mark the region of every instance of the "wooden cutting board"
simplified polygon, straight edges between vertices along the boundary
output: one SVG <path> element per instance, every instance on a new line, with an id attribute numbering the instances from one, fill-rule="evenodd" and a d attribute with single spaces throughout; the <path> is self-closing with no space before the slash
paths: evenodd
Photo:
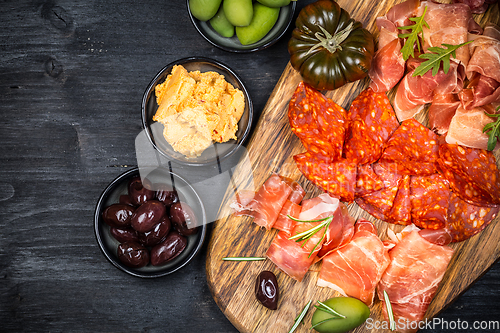
<path id="1" fill-rule="evenodd" d="M 277 231 L 265 231 L 254 224 L 251 218 L 232 216 L 229 204 L 234 198 L 234 190 L 249 188 L 254 184 L 257 188 L 274 172 L 296 179 L 307 191 L 306 198 L 318 195 L 322 192 L 304 178 L 295 165 L 292 156 L 305 151 L 300 142 L 291 132 L 287 116 L 288 102 L 302 77 L 288 64 L 265 106 L 256 128 L 248 144 L 248 159 L 252 167 L 245 164 L 233 173 L 233 187 L 228 189 L 219 212 L 219 219 L 215 222 L 208 248 L 206 267 L 208 283 L 215 300 L 222 311 L 240 332 L 288 332 L 297 315 L 309 300 L 325 300 L 339 294 L 328 288 L 316 287 L 319 269 L 319 263 L 312 266 L 303 281 L 297 282 L 279 270 L 270 260 L 247 262 L 227 262 L 220 259 L 229 256 L 264 256 Z M 455 253 L 437 293 L 425 316 L 430 319 L 437 314 L 479 278 L 500 256 L 500 225 L 498 216 L 482 233 L 466 241 L 452 245 Z M 384 15 L 391 6 L 402 1 L 396 0 L 375 1 L 353 0 L 338 0 L 339 5 L 350 13 L 353 18 L 359 21 L 378 38 L 374 18 Z M 255 298 L 254 287 L 256 276 L 265 269 L 276 273 L 281 293 L 278 310 L 272 311 L 262 306 Z M 326 93 L 328 97 L 347 110 L 352 100 L 369 84 L 367 79 Z M 387 227 L 397 232 L 402 228 L 376 219 L 352 203 L 348 208 L 354 218 L 363 217 L 375 223 L 382 239 L 386 239 Z M 499 23 L 498 6 L 494 6 L 485 14 L 475 18 L 482 27 L 487 22 Z M 371 319 L 382 320 L 382 302 L 377 300 L 371 308 Z M 313 311 L 309 310 L 304 323 L 295 332 L 309 332 L 310 322 Z M 384 330 L 369 330 L 363 324 L 354 332 L 380 332 Z M 425 115 L 418 119 L 425 123 Z"/>

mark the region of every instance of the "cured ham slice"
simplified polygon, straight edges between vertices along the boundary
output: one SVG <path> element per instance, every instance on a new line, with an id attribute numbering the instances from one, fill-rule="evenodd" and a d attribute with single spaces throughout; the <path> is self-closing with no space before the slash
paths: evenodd
<path id="1" fill-rule="evenodd" d="M 345 135 L 346 119 L 346 111 L 341 107 L 307 84 L 300 82 L 297 87 L 290 101 L 288 113 L 291 129 L 294 134 L 299 138 L 306 149 L 317 158 L 329 162 L 337 160 L 341 155 Z"/>
<path id="2" fill-rule="evenodd" d="M 429 121 L 429 127 L 437 134 L 441 135 L 445 134 L 448 130 L 453 117 L 457 109 L 461 103 L 459 99 L 457 94 L 450 93 L 448 94 L 435 94 L 433 97 L 432 103 L 428 109 Z"/>
<path id="3" fill-rule="evenodd" d="M 349 243 L 335 251 L 324 257 L 317 284 L 321 287 L 329 287 L 339 292 L 345 296 L 351 296 L 359 299 L 368 305 L 372 304 L 374 299 L 375 289 L 390 261 L 389 255 L 383 243 L 378 237 L 375 228 L 372 223 L 361 218 L 355 225 L 354 235 Z"/>
<path id="4" fill-rule="evenodd" d="M 495 120 L 484 113 L 489 111 L 493 108 L 477 107 L 467 110 L 460 106 L 451 120 L 447 135 L 446 136 L 446 142 L 450 144 L 457 144 L 473 148 L 484 149 L 486 150 L 488 145 L 488 134 L 482 132 L 485 125 L 494 121 Z"/>
<path id="5" fill-rule="evenodd" d="M 401 50 L 401 44 L 398 35 L 398 30 L 393 22 L 392 22 L 385 17 L 380 17 L 375 20 L 380 32 L 378 44 L 378 49 L 374 56 L 368 75 L 372 81 L 369 87 L 375 92 L 385 92 L 393 88 L 400 80 L 403 77 L 405 69 L 405 62 Z"/>
<path id="6" fill-rule="evenodd" d="M 266 256 L 279 268 L 295 280 L 301 281 L 307 272 L 310 266 L 314 263 L 323 243 L 326 239 L 321 231 L 316 233 L 304 243 L 289 239 L 291 236 L 280 230 L 267 251 Z M 315 220 L 334 215 L 338 209 L 340 204 L 339 200 L 326 194 L 323 194 L 317 197 L 303 201 L 302 209 L 298 219 L 305 220 Z M 320 222 L 298 222 L 292 231 L 292 235 L 295 235 L 317 226 Z M 335 225 L 333 220 L 331 225 Z"/>
<path id="7" fill-rule="evenodd" d="M 500 171 L 497 166 L 495 157 L 492 152 L 484 150 L 465 147 L 452 144 L 441 144 L 439 150 L 440 157 L 438 160 L 441 172 L 448 181 L 452 190 L 466 202 L 480 206 L 488 207 L 492 207 L 500 205 Z"/>
<path id="8" fill-rule="evenodd" d="M 421 76 L 413 76 L 414 71 L 422 61 L 422 59 L 415 59 L 407 61 L 407 68 L 411 71 L 404 76 L 397 89 L 394 101 L 394 110 L 399 121 L 403 121 L 411 118 L 423 110 L 425 104 L 432 102 L 434 94 L 445 94 L 458 92 L 461 88 L 463 83 L 457 79 L 457 63 L 451 61 L 449 71 L 445 74 L 442 68 L 434 77 L 431 70 Z"/>
<path id="9" fill-rule="evenodd" d="M 438 143 L 437 135 L 418 122 L 414 118 L 403 121 L 399 128 L 395 131 L 388 141 L 385 149 L 381 157 L 381 161 L 388 162 L 392 162 L 396 163 L 399 172 L 403 174 L 418 175 L 430 175 L 436 172 L 436 162 L 438 158 Z"/>
<path id="10" fill-rule="evenodd" d="M 471 82 L 467 87 L 473 97 L 467 98 L 461 97 L 466 108 L 472 108 L 485 105 L 496 102 L 500 102 L 500 27 L 490 24 L 485 27 L 483 35 L 475 37 L 474 41 L 469 46 L 472 54 L 466 70 L 467 75 Z"/>
<path id="11" fill-rule="evenodd" d="M 382 153 L 384 145 L 399 125 L 395 116 L 394 111 L 385 93 L 375 93 L 370 87 L 362 92 L 355 98 L 350 107 L 348 114 L 349 125 L 346 134 L 346 140 L 344 148 L 344 155 L 347 160 L 353 163 L 366 164 L 370 164 L 376 162 L 380 157 Z"/>
<path id="12" fill-rule="evenodd" d="M 443 43 L 447 44 L 458 45 L 468 41 L 469 26 L 471 30 L 477 30 L 479 26 L 475 23 L 468 5 L 460 3 L 448 4 L 444 4 L 431 1 L 422 1 L 419 10 L 418 16 L 422 15 L 425 7 L 427 8 L 425 19 L 429 26 L 428 28 L 424 25 L 422 30 L 424 38 L 423 45 L 424 51 L 431 47 L 442 47 Z M 464 70 L 469 61 L 469 51 L 467 47 L 462 47 L 456 50 L 456 55 L 455 59 L 460 62 Z"/>
<path id="13" fill-rule="evenodd" d="M 384 291 L 388 293 L 396 323 L 409 321 L 410 325 L 398 325 L 398 332 L 414 332 L 411 327 L 419 327 L 418 323 L 423 319 L 430 303 L 435 294 L 448 266 L 454 251 L 449 247 L 435 244 L 423 237 L 420 233 L 426 233 L 429 231 L 414 231 L 407 235 L 389 251 L 390 263 L 384 273 L 378 285 L 378 298 L 384 300 Z M 441 239 L 438 233 L 447 233 L 443 230 L 433 232 L 432 236 L 427 239 Z M 388 318 L 385 308 L 383 306 L 386 319 Z"/>
<path id="14" fill-rule="evenodd" d="M 288 216 L 298 218 L 301 211 L 300 203 L 305 195 L 305 190 L 296 182 L 288 179 L 286 180 L 292 188 L 292 192 L 287 199 L 284 204 L 281 210 L 277 219 L 273 225 L 273 228 L 280 230 L 290 235 L 295 225 L 295 221 L 289 218 Z"/>
<path id="15" fill-rule="evenodd" d="M 307 179 L 333 196 L 339 198 L 343 201 L 350 202 L 354 201 L 354 196 L 356 180 L 356 164 L 344 159 L 333 162 L 325 162 L 317 158 L 310 153 L 308 152 L 293 156 L 298 168 Z"/>
<path id="16" fill-rule="evenodd" d="M 236 216 L 244 215 L 253 217 L 256 224 L 267 229 L 271 228 L 277 219 L 281 210 L 287 199 L 293 190 L 289 183 L 277 174 L 273 173 L 264 183 L 252 199 L 250 201 L 250 192 L 240 192 L 240 195 L 237 195 L 237 203 L 231 206 L 235 211 Z"/>
<path id="17" fill-rule="evenodd" d="M 450 199 L 448 210 L 448 216 L 446 226 L 446 230 L 450 233 L 453 242 L 459 242 L 467 239 L 481 232 L 498 214 L 500 210 L 500 207 L 483 207 L 470 204 L 461 199 L 458 195 L 452 193 Z"/>
<path id="18" fill-rule="evenodd" d="M 409 17 L 413 17 L 417 12 L 420 4 L 420 0 L 407 0 L 396 5 L 390 8 L 387 13 L 386 16 L 389 20 L 395 23 L 395 25 L 399 27 L 406 26 L 413 24 L 409 19 Z"/>

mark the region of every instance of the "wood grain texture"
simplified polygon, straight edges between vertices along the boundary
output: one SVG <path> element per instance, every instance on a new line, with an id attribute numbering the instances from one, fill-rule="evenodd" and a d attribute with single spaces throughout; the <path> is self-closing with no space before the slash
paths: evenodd
<path id="1" fill-rule="evenodd" d="M 222 218 L 216 222 L 209 245 L 206 266 L 208 283 L 215 300 L 226 316 L 240 332 L 288 332 L 296 316 L 308 300 L 323 300 L 339 294 L 328 288 L 321 288 L 316 286 L 319 269 L 319 263 L 312 266 L 303 281 L 297 282 L 282 272 L 269 260 L 258 262 L 225 262 L 220 259 L 226 256 L 264 256 L 277 231 L 263 231 L 247 217 L 237 217 L 230 215 L 229 203 L 234 199 L 233 191 L 248 188 L 251 182 L 259 186 L 274 172 L 296 179 L 303 185 L 307 192 L 307 197 L 322 193 L 302 176 L 296 167 L 292 156 L 305 150 L 299 140 L 291 133 L 287 115 L 288 103 L 296 86 L 301 81 L 300 75 L 288 64 L 265 106 L 254 133 L 247 147 L 252 169 L 242 168 L 234 173 L 234 188 L 229 188 L 219 214 Z M 500 225 L 498 216 L 482 233 L 466 241 L 452 245 L 455 253 L 437 293 L 426 314 L 426 318 L 432 318 L 445 308 L 483 274 L 500 256 L 500 246 L 497 241 L 500 236 Z M 374 25 L 374 18 L 382 15 L 395 3 L 402 2 L 389 0 L 380 2 L 338 0 L 339 4 L 377 36 Z M 265 308 L 254 297 L 254 285 L 257 275 L 264 270 L 273 271 L 277 276 L 281 294 L 278 310 L 272 311 Z M 363 80 L 326 93 L 328 97 L 343 107 L 348 108 L 353 99 L 367 86 L 368 80 Z M 385 239 L 388 227 L 397 232 L 403 227 L 389 224 L 376 219 L 362 210 L 354 203 L 347 207 L 354 218 L 364 217 L 376 224 L 380 238 Z M 498 23 L 499 18 L 498 7 L 493 7 L 484 15 L 476 19 L 481 24 L 490 21 Z M 371 308 L 371 319 L 382 320 L 382 302 L 376 301 Z M 309 332 L 310 325 L 301 325 L 296 332 Z M 425 111 L 416 118 L 426 124 Z M 365 332 L 370 331 L 361 325 L 355 332 Z M 312 311 L 305 318 L 306 323 L 310 322 Z M 394 92 L 389 92 L 388 96 L 393 97 Z M 384 332 L 375 329 L 370 332 Z M 498 151 L 496 156 L 499 161 Z"/>

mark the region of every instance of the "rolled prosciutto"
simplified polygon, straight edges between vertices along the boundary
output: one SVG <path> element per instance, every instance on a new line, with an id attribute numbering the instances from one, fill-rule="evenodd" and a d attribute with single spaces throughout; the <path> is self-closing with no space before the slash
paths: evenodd
<path id="1" fill-rule="evenodd" d="M 357 298 L 366 304 L 372 305 L 375 293 L 375 289 L 388 265 L 390 260 L 387 250 L 382 242 L 377 235 L 374 225 L 370 222 L 361 218 L 355 225 L 355 230 L 354 235 L 350 242 L 344 246 L 324 257 L 317 285 L 321 287 L 329 287 L 339 292 L 343 295 Z"/>
<path id="2" fill-rule="evenodd" d="M 388 294 L 397 326 L 398 332 L 415 332 L 410 327 L 420 327 L 415 323 L 422 321 L 430 303 L 433 298 L 444 275 L 453 254 L 453 249 L 446 245 L 451 239 L 446 230 L 414 230 L 407 235 L 389 251 L 390 263 L 383 275 L 378 285 L 378 297 L 384 301 L 384 290 Z M 386 308 L 383 306 L 385 318 L 388 319 Z"/>

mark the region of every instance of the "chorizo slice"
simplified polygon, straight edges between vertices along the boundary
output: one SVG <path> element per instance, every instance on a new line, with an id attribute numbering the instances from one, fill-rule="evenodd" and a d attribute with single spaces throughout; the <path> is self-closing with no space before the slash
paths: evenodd
<path id="1" fill-rule="evenodd" d="M 452 192 L 450 199 L 448 210 L 448 215 L 446 227 L 452 238 L 452 242 L 460 242 L 469 238 L 482 231 L 498 214 L 500 210 L 500 207 L 483 207 L 470 204 L 463 200 L 456 194 Z"/>
<path id="2" fill-rule="evenodd" d="M 393 205 L 391 209 L 387 214 L 386 222 L 402 225 L 409 225 L 412 223 L 411 218 L 411 210 L 410 189 L 411 179 L 410 175 L 404 175 L 399 185 L 397 193 L 394 199 Z"/>
<path id="3" fill-rule="evenodd" d="M 431 175 L 437 172 L 436 163 L 439 156 L 439 151 L 438 138 L 436 134 L 424 126 L 415 119 L 411 118 L 402 122 L 398 128 L 389 139 L 381 157 L 381 161 L 394 162 L 398 165 L 400 173 L 414 175 Z"/>
<path id="4" fill-rule="evenodd" d="M 308 152 L 293 156 L 298 168 L 306 178 L 329 194 L 343 201 L 348 202 L 354 201 L 354 195 L 356 183 L 357 165 L 344 159 L 334 162 L 326 162 L 320 159 Z"/>
<path id="5" fill-rule="evenodd" d="M 375 93 L 370 87 L 359 94 L 353 101 L 349 109 L 347 117 L 348 121 L 348 125 L 346 133 L 346 138 L 343 155 L 346 159 L 354 163 L 365 164 L 370 164 L 375 162 L 380 158 L 385 144 L 396 129 L 398 128 L 399 124 L 389 100 L 384 92 Z"/>
<path id="6" fill-rule="evenodd" d="M 289 103 L 288 116 L 292 132 L 300 139 L 306 150 L 320 159 L 328 162 L 337 160 L 341 157 L 345 135 L 347 121 L 346 120 L 347 113 L 344 109 L 315 89 L 301 81 L 297 87 Z"/>
<path id="7" fill-rule="evenodd" d="M 464 200 L 473 204 L 492 207 L 500 205 L 500 171 L 498 168 L 495 157 L 492 152 L 480 149 L 466 147 L 454 144 L 442 144 L 439 148 L 439 156 L 438 163 L 442 174 L 450 183 L 451 189 Z"/>
<path id="8" fill-rule="evenodd" d="M 366 164 L 362 165 L 358 165 L 356 178 L 356 182 L 355 195 L 358 197 L 363 196 L 367 194 L 381 190 L 385 186 L 383 182 L 377 174 L 375 173 L 371 164 Z"/>
<path id="9" fill-rule="evenodd" d="M 410 192 L 411 208 L 411 215 L 412 221 L 417 227 L 428 229 L 440 229 L 445 227 L 447 218 L 448 208 L 451 191 L 447 180 L 438 173 L 428 176 L 411 176 Z"/>

